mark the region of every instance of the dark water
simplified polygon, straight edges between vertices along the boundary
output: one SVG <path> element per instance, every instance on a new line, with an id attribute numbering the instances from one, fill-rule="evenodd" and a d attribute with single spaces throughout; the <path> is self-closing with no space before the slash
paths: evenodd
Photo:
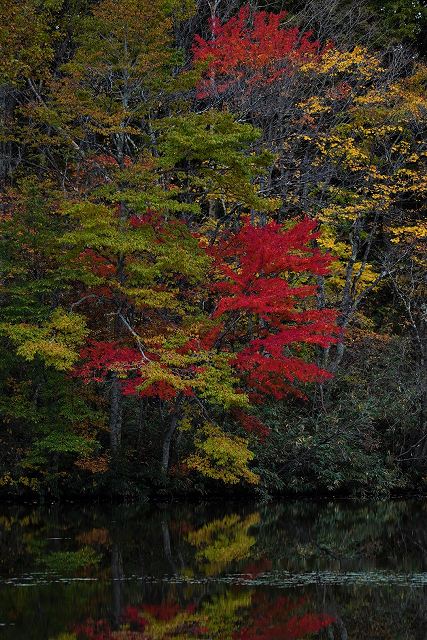
<path id="1" fill-rule="evenodd" d="M 306 638 L 425 640 L 427 636 L 427 501 L 391 501 L 359 505 L 349 502 L 293 502 L 262 505 L 244 504 L 187 505 L 172 508 L 136 507 L 101 508 L 88 506 L 72 508 L 3 508 L 0 517 L 0 638 L 34 640 L 124 640 L 201 639 L 266 640 Z"/>

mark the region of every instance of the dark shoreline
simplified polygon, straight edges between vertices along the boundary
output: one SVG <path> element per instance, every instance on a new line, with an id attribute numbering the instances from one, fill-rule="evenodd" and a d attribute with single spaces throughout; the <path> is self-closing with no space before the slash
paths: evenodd
<path id="1" fill-rule="evenodd" d="M 86 506 L 90 504 L 101 506 L 120 506 L 124 505 L 133 506 L 175 506 L 193 504 L 221 504 L 226 498 L 229 504 L 269 503 L 280 502 L 326 502 L 331 501 L 361 504 L 368 502 L 376 502 L 427 499 L 427 492 L 417 492 L 409 489 L 405 491 L 394 492 L 379 495 L 374 493 L 361 495 L 340 492 L 330 493 L 323 492 L 289 493 L 270 493 L 261 495 L 254 492 L 212 492 L 203 494 L 196 492 L 163 494 L 159 493 L 152 493 L 138 497 L 110 496 L 104 494 L 73 497 L 59 496 L 54 498 L 50 496 L 41 496 L 37 498 L 26 496 L 0 496 L 0 505 L 5 506 L 37 506 L 42 507 L 47 505 L 68 506 Z"/>

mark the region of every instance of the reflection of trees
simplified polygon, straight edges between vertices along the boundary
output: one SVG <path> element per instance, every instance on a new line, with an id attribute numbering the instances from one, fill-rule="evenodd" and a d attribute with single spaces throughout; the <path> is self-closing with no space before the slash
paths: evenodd
<path id="1" fill-rule="evenodd" d="M 128 606 L 122 613 L 122 625 L 114 632 L 105 620 L 96 621 L 90 620 L 77 628 L 75 637 L 84 640 L 167 640 L 187 640 L 194 638 L 209 640 L 295 640 L 309 636 L 333 624 L 334 620 L 331 616 L 304 611 L 306 605 L 304 600 L 289 599 L 284 597 L 272 599 L 265 595 L 230 589 L 224 595 L 210 599 L 197 608 L 192 602 L 185 607 L 165 602 L 159 605 Z"/>
<path id="2" fill-rule="evenodd" d="M 304 598 L 298 600 L 282 597 L 272 600 L 265 594 L 258 592 L 255 597 L 247 624 L 237 631 L 234 635 L 235 640 L 286 640 L 306 637 L 332 625 L 336 620 L 327 614 L 320 614 L 304 611 L 306 603 Z"/>
<path id="3" fill-rule="evenodd" d="M 339 571 L 380 569 L 385 568 L 401 572 L 420 571 L 420 551 L 422 547 L 427 551 L 426 519 L 427 512 L 420 502 L 412 504 L 408 501 L 387 501 L 356 504 L 347 501 L 322 503 L 308 502 L 296 502 L 268 507 L 260 512 L 261 521 L 258 530 L 256 550 L 263 555 L 275 558 L 274 567 L 295 572 L 319 570 Z"/>
<path id="4" fill-rule="evenodd" d="M 117 507 L 110 510 L 80 507 L 74 511 L 51 507 L 45 509 L 5 508 L 0 518 L 0 577 L 17 578 L 25 573 L 49 580 L 52 576 L 97 578 L 98 582 L 81 582 L 47 585 L 25 589 L 1 588 L 0 609 L 15 626 L 1 632 L 5 640 L 28 637 L 27 628 L 32 630 L 32 640 L 57 639 L 62 629 L 72 630 L 78 623 L 92 617 L 106 628 L 112 639 L 130 637 L 131 632 L 140 633 L 135 625 L 144 611 L 145 626 L 155 638 L 196 637 L 241 640 L 261 638 L 266 629 L 274 639 L 274 623 L 281 624 L 283 635 L 292 618 L 300 619 L 314 611 L 333 617 L 337 621 L 320 632 L 320 637 L 336 640 L 355 637 L 389 638 L 395 640 L 424 640 L 427 617 L 427 602 L 423 589 L 407 589 L 385 585 L 381 587 L 365 585 L 340 587 L 321 583 L 289 592 L 296 607 L 295 593 L 303 593 L 306 599 L 303 609 L 278 619 L 270 615 L 278 592 L 268 581 L 282 572 L 301 574 L 305 572 L 370 572 L 374 570 L 392 570 L 401 573 L 427 571 L 427 509 L 422 502 L 390 501 L 357 505 L 349 502 L 295 502 L 250 506 L 194 505 L 175 508 Z M 227 581 L 238 573 L 250 575 L 264 586 L 251 585 L 251 589 L 229 588 Z M 139 580 L 126 580 L 133 575 Z"/>
<path id="5" fill-rule="evenodd" d="M 256 542 L 256 538 L 248 531 L 260 522 L 260 515 L 256 512 L 243 519 L 235 513 L 218 520 L 214 520 L 194 531 L 189 532 L 187 536 L 188 541 L 197 549 L 195 556 L 196 562 L 202 566 L 205 575 L 216 575 L 222 572 L 232 563 L 247 558 Z"/>
<path id="6" fill-rule="evenodd" d="M 202 613 L 206 621 L 206 625 L 212 638 L 217 638 L 223 640 L 230 640 L 234 638 L 234 634 L 241 625 L 241 620 L 244 615 L 244 612 L 251 608 L 253 593 L 246 590 L 228 590 L 223 594 L 215 596 L 203 604 Z"/>

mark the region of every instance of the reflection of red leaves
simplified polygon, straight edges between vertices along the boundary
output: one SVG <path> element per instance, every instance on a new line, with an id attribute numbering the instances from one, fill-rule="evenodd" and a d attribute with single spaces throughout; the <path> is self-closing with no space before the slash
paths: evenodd
<path id="1" fill-rule="evenodd" d="M 254 595 L 252 599 L 252 608 L 248 613 L 252 622 L 240 629 L 235 629 L 233 636 L 234 640 L 296 640 L 316 633 L 334 623 L 334 618 L 325 614 L 304 613 L 298 617 L 294 611 L 306 605 L 304 599 L 292 600 L 283 596 L 271 602 L 266 594 L 261 592 Z M 122 624 L 130 630 L 124 633 L 133 634 L 148 633 L 147 638 L 151 637 L 149 632 L 150 618 L 166 623 L 171 622 L 179 616 L 186 612 L 190 617 L 198 613 L 196 603 L 191 603 L 184 608 L 177 603 L 163 603 L 159 604 L 143 604 L 139 606 L 129 606 L 124 609 L 121 616 Z M 76 636 L 85 640 L 112 640 L 118 633 L 113 631 L 106 620 L 94 621 L 90 619 L 75 629 Z M 181 631 L 185 625 L 186 637 L 191 638 L 210 633 L 209 622 L 207 617 L 205 625 L 198 624 L 189 618 L 188 625 L 183 617 Z M 166 637 L 175 637 L 173 632 Z"/>
<path id="2" fill-rule="evenodd" d="M 170 621 L 180 613 L 181 609 L 180 604 L 169 604 L 163 603 L 159 605 L 144 605 L 143 610 L 158 620 L 166 621 Z"/>
<path id="3" fill-rule="evenodd" d="M 131 606 L 128 606 L 123 612 L 122 619 L 125 624 L 129 624 L 132 628 L 140 631 L 144 630 L 147 623 L 147 620 L 144 618 L 140 608 Z"/>
<path id="4" fill-rule="evenodd" d="M 110 640 L 112 637 L 112 631 L 109 624 L 106 620 L 99 620 L 95 621 L 89 618 L 84 624 L 80 625 L 73 630 L 78 638 L 84 638 L 84 640 Z"/>
<path id="5" fill-rule="evenodd" d="M 335 619 L 325 614 L 314 614 L 308 613 L 300 618 L 297 617 L 291 618 L 285 626 L 286 630 L 284 635 L 278 635 L 277 638 L 300 638 L 306 635 L 316 633 L 322 629 L 334 623 Z"/>
<path id="6" fill-rule="evenodd" d="M 316 633 L 334 623 L 335 619 L 328 615 L 322 614 L 305 613 L 300 616 L 291 614 L 306 604 L 304 599 L 294 601 L 284 597 L 277 598 L 274 602 L 270 602 L 264 594 L 257 594 L 255 600 L 257 607 L 251 612 L 252 623 L 236 632 L 233 636 L 235 640 L 295 640 Z"/>
<path id="7" fill-rule="evenodd" d="M 242 630 L 233 637 L 237 640 L 296 640 L 318 632 L 334 623 L 334 618 L 321 614 L 306 614 L 301 617 L 294 617 L 284 624 L 274 625 L 270 627 L 255 628 L 247 628 Z"/>

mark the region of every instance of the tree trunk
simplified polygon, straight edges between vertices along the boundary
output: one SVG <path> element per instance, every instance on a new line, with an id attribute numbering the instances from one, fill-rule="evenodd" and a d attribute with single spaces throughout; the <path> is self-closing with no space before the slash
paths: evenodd
<path id="1" fill-rule="evenodd" d="M 167 475 L 169 466 L 172 439 L 176 429 L 178 421 L 179 413 L 179 406 L 181 403 L 181 397 L 179 396 L 175 402 L 175 406 L 172 414 L 170 423 L 165 433 L 163 442 L 162 455 L 162 471 L 165 476 Z"/>
<path id="2" fill-rule="evenodd" d="M 144 423 L 145 411 L 145 407 L 144 398 L 140 398 L 138 404 L 137 432 L 137 449 L 140 450 L 142 444 L 143 434 Z"/>
<path id="3" fill-rule="evenodd" d="M 171 420 L 170 425 L 165 434 L 163 443 L 162 456 L 162 471 L 164 475 L 167 475 L 169 466 L 170 454 L 171 446 L 173 435 L 176 429 L 177 423 L 177 413 L 174 413 Z"/>
<path id="4" fill-rule="evenodd" d="M 113 374 L 110 395 L 110 443 L 113 454 L 117 452 L 121 443 L 122 419 L 122 396 L 119 381 L 116 374 Z"/>
<path id="5" fill-rule="evenodd" d="M 113 625 L 114 629 L 119 629 L 120 627 L 122 612 L 122 590 L 124 573 L 123 573 L 122 556 L 119 547 L 117 543 L 113 543 L 112 550 L 111 566 L 112 584 L 112 611 Z"/>
<path id="6" fill-rule="evenodd" d="M 427 304 L 426 309 L 422 308 L 421 312 L 422 316 L 420 322 L 418 333 L 419 347 L 418 378 L 418 382 L 420 389 L 420 432 L 423 438 L 423 441 L 418 453 L 420 466 L 424 468 L 427 466 Z"/>

